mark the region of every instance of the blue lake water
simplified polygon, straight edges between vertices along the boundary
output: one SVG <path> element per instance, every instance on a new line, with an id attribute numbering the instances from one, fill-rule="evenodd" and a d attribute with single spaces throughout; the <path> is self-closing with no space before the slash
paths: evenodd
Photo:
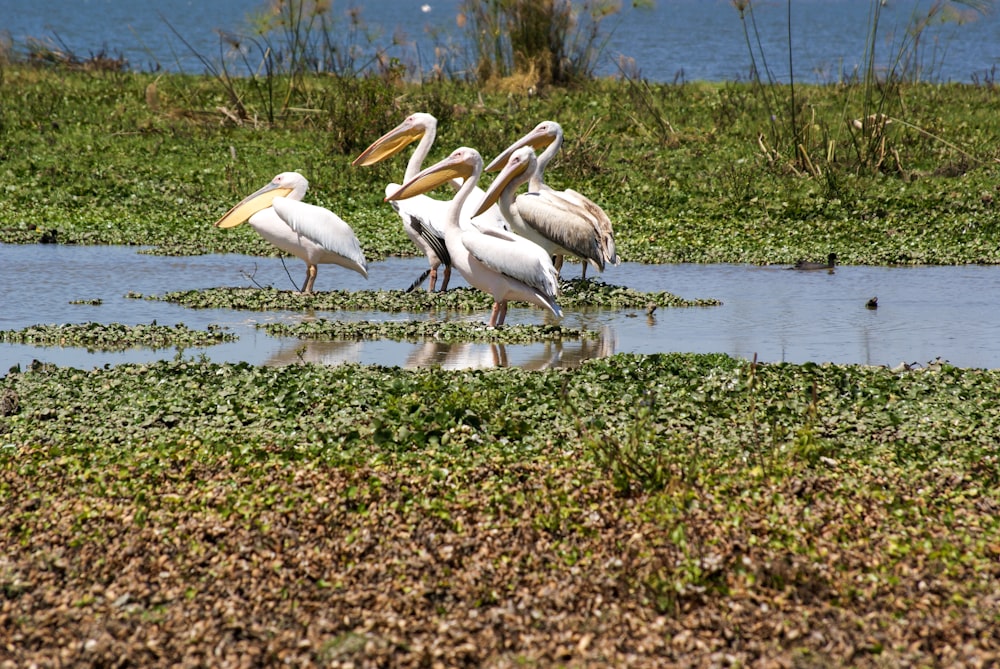
<path id="1" fill-rule="evenodd" d="M 249 35 L 247 16 L 262 11 L 268 4 L 259 0 L 162 0 L 140 4 L 130 0 L 0 0 L 0 27 L 18 44 L 35 37 L 84 57 L 101 51 L 126 57 L 132 69 L 201 72 L 206 68 L 198 54 L 217 66 L 226 52 L 217 31 Z M 740 16 L 730 0 L 654 0 L 651 8 L 636 8 L 626 1 L 622 10 L 601 22 L 602 35 L 608 40 L 597 61 L 597 75 L 617 75 L 619 57 L 632 58 L 640 76 L 652 81 L 747 80 L 752 65 Z M 824 84 L 848 77 L 860 67 L 871 27 L 872 0 L 795 0 L 789 18 L 788 3 L 774 0 L 753 2 L 756 32 L 763 47 L 756 51 L 756 35 L 752 39 L 759 68 L 765 64 L 777 80 L 788 82 L 790 69 L 795 81 Z M 461 0 L 368 0 L 361 2 L 333 2 L 330 14 L 338 44 L 368 51 L 375 45 L 426 73 L 435 63 L 434 46 L 462 44 L 463 34 L 457 23 Z M 991 80 L 1000 58 L 1000 11 L 980 18 L 967 9 L 941 14 L 921 34 L 918 60 L 924 79 L 965 82 Z M 875 44 L 878 64 L 884 68 L 910 41 L 906 30 L 934 4 L 930 1 L 883 0 Z M 356 10 L 367 31 L 351 33 L 349 12 Z M 458 48 L 455 69 L 468 67 L 467 49 Z"/>

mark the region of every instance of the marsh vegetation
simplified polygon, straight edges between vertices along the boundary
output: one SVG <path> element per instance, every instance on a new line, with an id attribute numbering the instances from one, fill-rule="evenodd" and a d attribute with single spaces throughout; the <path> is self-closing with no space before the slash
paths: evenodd
<path id="1" fill-rule="evenodd" d="M 143 665 L 510 666 L 699 665 L 821 666 L 988 665 L 998 661 L 1000 550 L 997 371 L 956 368 L 942 361 L 917 368 L 767 364 L 722 355 L 616 355 L 569 370 L 444 371 L 359 366 L 213 364 L 196 358 L 86 370 L 35 365 L 0 376 L 0 648 L 11 664 Z M 310 175 L 310 200 L 334 210 L 353 226 L 369 259 L 414 252 L 382 198 L 382 183 L 398 178 L 400 164 L 352 170 L 351 158 L 410 111 L 428 111 L 440 119 L 439 154 L 465 143 L 491 156 L 542 118 L 558 118 L 569 134 L 550 181 L 594 194 L 615 220 L 619 254 L 630 261 L 786 263 L 831 252 L 844 264 L 1000 264 L 999 121 L 993 85 L 926 84 L 903 76 L 791 88 L 765 78 L 753 82 L 656 84 L 634 79 L 536 82 L 529 90 L 448 78 L 409 82 L 397 67 L 355 77 L 273 67 L 257 78 L 177 75 L 4 62 L 1 72 L 0 134 L 4 177 L 0 240 L 12 243 L 141 244 L 165 254 L 274 252 L 249 230 L 223 234 L 209 226 L 231 202 L 286 168 Z M 222 290 L 197 299 L 236 299 Z"/>

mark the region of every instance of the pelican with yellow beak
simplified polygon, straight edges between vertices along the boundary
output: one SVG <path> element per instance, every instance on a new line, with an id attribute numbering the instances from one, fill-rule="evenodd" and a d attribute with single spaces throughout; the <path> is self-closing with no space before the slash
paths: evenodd
<path id="1" fill-rule="evenodd" d="M 308 180 L 297 172 L 284 172 L 274 177 L 267 185 L 243 199 L 219 219 L 214 225 L 220 228 L 232 228 L 246 222 L 266 240 L 279 249 L 302 259 L 307 265 L 307 274 L 301 292 L 312 293 L 317 273 L 317 264 L 335 264 L 357 272 L 367 278 L 367 264 L 358 239 L 350 226 L 338 216 L 327 209 L 301 201 L 308 189 Z"/>
<path id="2" fill-rule="evenodd" d="M 593 227 L 598 238 L 604 262 L 616 265 L 621 264 L 616 252 L 613 227 L 610 219 L 601 207 L 589 198 L 572 189 L 557 191 L 544 183 L 544 171 L 563 144 L 564 137 L 561 125 L 554 121 L 548 120 L 540 123 L 528 133 L 508 147 L 486 167 L 486 171 L 495 171 L 501 169 L 517 149 L 526 146 L 530 146 L 541 153 L 537 156 L 537 167 L 529 181 L 529 191 L 552 195 L 545 205 L 555 207 L 557 211 L 552 216 L 566 216 L 557 210 L 562 208 L 558 201 L 561 200 L 573 206 L 578 215 L 582 215 Z M 583 276 L 586 276 L 587 262 L 583 266 Z M 557 263 L 561 265 L 561 258 Z"/>
<path id="3" fill-rule="evenodd" d="M 436 199 L 427 195 L 420 195 L 401 201 L 392 201 L 391 204 L 402 220 L 404 230 L 409 238 L 427 256 L 429 267 L 429 291 L 434 292 L 439 266 L 444 265 L 444 273 L 441 290 L 447 290 L 451 272 L 451 263 L 440 224 L 449 206 L 449 201 Z M 437 120 L 433 115 L 425 113 L 414 113 L 374 142 L 352 162 L 352 166 L 370 166 L 387 159 L 402 151 L 414 141 L 418 141 L 417 147 L 407 162 L 403 182 L 410 180 L 420 171 L 436 137 Z M 495 206 L 473 219 L 472 212 L 482 197 L 483 191 L 477 187 L 462 210 L 460 222 L 463 226 L 470 224 L 483 228 L 506 228 L 504 219 Z M 401 184 L 391 183 L 384 188 L 386 196 L 398 190 Z M 453 186 L 457 189 L 462 185 L 457 183 Z"/>
<path id="4" fill-rule="evenodd" d="M 461 210 L 475 188 L 483 168 L 483 160 L 476 149 L 462 147 L 440 162 L 420 172 L 385 198 L 389 201 L 402 200 L 428 192 L 454 179 L 462 180 L 462 185 L 454 197 L 441 223 L 447 248 L 453 265 L 469 284 L 491 295 L 494 301 L 488 325 L 494 327 L 503 325 L 509 300 L 523 301 L 542 307 L 558 318 L 563 314 L 556 300 L 558 289 L 557 274 L 549 255 L 542 247 L 510 231 L 499 229 L 480 229 L 472 225 L 464 229 L 460 225 Z"/>
<path id="5" fill-rule="evenodd" d="M 503 168 L 487 191 L 480 208 L 496 203 L 514 232 L 534 242 L 543 248 L 551 255 L 560 256 L 567 253 L 574 255 L 593 265 L 596 270 L 603 272 L 605 261 L 600 244 L 600 236 L 595 233 L 595 228 L 586 211 L 566 200 L 555 195 L 551 189 L 514 195 L 519 186 L 529 181 L 537 171 L 537 158 L 532 146 L 523 146 L 512 152 Z"/>

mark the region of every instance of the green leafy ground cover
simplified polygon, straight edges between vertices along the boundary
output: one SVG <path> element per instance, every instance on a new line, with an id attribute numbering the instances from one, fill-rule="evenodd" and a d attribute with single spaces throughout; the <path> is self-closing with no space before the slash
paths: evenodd
<path id="1" fill-rule="evenodd" d="M 467 312 L 488 309 L 492 306 L 492 297 L 474 288 L 463 287 L 432 293 L 422 290 L 408 292 L 400 290 L 358 291 L 337 290 L 306 294 L 268 287 L 256 288 L 221 288 L 175 291 L 160 295 L 147 296 L 135 293 L 128 294 L 130 298 L 166 301 L 193 308 L 218 308 L 256 310 L 355 310 L 397 312 L 426 312 L 430 310 L 441 310 Z M 710 298 L 685 299 L 665 291 L 646 293 L 622 286 L 607 283 L 598 279 L 560 281 L 559 304 L 566 308 L 646 309 L 665 307 L 718 306 L 720 301 Z"/>
<path id="2" fill-rule="evenodd" d="M 49 346 L 69 346 L 84 347 L 90 350 L 122 350 L 130 348 L 149 348 L 154 349 L 211 345 L 236 340 L 235 334 L 224 332 L 219 326 L 209 326 L 207 331 L 193 330 L 181 324 L 170 325 L 144 324 L 129 326 L 116 323 L 106 324 L 89 322 L 80 324 L 38 325 L 16 330 L 0 330 L 0 342 Z"/>
<path id="3" fill-rule="evenodd" d="M 0 646 L 14 666 L 57 662 L 84 665 L 314 664 L 332 666 L 643 666 L 728 664 L 774 666 L 984 666 L 997 662 L 1000 560 L 997 371 L 959 370 L 944 364 L 902 373 L 880 368 L 824 365 L 757 365 L 716 355 L 620 355 L 571 370 L 412 371 L 381 367 L 300 365 L 272 368 L 177 361 L 82 371 L 40 365 L 0 381 Z"/>
<path id="4" fill-rule="evenodd" d="M 406 87 L 377 79 L 350 80 L 318 76 L 299 81 L 294 105 L 271 126 L 252 116 L 238 125 L 219 109 L 229 104 L 226 91 L 214 78 L 157 74 L 48 71 L 8 66 L 0 83 L 4 100 L 19 100 L 0 111 L 0 143 L 5 205 L 0 213 L 0 240 L 155 245 L 158 253 L 240 252 L 271 255 L 274 251 L 250 229 L 218 230 L 210 226 L 227 208 L 282 170 L 297 169 L 311 180 L 309 201 L 333 209 L 353 226 L 369 259 L 414 252 L 390 207 L 382 201 L 384 184 L 401 178 L 404 157 L 370 168 L 351 168 L 350 161 L 377 137 L 413 111 L 429 111 L 439 118 L 439 134 L 431 159 L 440 159 L 462 143 L 478 148 L 488 160 L 542 119 L 555 118 L 566 128 L 566 145 L 546 176 L 555 187 L 573 187 L 594 197 L 613 218 L 620 255 L 628 261 L 789 263 L 801 258 L 821 259 L 834 250 L 845 264 L 1000 263 L 1000 199 L 997 195 L 1000 122 L 993 111 L 995 91 L 989 85 L 915 84 L 893 88 L 880 109 L 898 121 L 886 127 L 884 158 L 873 171 L 866 166 L 864 142 L 847 120 L 865 114 L 864 92 L 848 85 L 796 86 L 800 113 L 814 121 L 803 138 L 819 167 L 817 177 L 795 172 L 792 157 L 763 150 L 760 139 L 771 127 L 751 84 L 639 85 L 601 80 L 573 90 L 548 89 L 532 97 L 490 92 L 451 82 Z"/>
<path id="5" fill-rule="evenodd" d="M 257 326 L 273 336 L 296 337 L 303 339 L 336 340 L 375 340 L 418 341 L 427 340 L 458 343 L 464 342 L 523 343 L 569 339 L 598 338 L 599 332 L 566 327 L 559 325 L 541 325 L 519 324 L 493 328 L 480 324 L 405 320 L 376 322 L 372 321 L 355 322 L 321 319 L 299 323 L 265 323 Z"/>

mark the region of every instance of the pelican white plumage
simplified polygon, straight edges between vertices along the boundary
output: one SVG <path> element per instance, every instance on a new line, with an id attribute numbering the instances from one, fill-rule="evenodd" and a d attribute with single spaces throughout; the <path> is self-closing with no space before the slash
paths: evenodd
<path id="1" fill-rule="evenodd" d="M 537 167 L 529 182 L 529 191 L 534 192 L 545 193 L 565 201 L 576 207 L 577 212 L 586 212 L 587 219 L 591 221 L 599 237 L 599 242 L 604 262 L 616 265 L 620 264 L 615 245 L 613 227 L 610 219 L 604 210 L 591 199 L 572 189 L 567 189 L 560 191 L 553 189 L 544 182 L 544 171 L 561 147 L 564 139 L 563 130 L 560 124 L 554 121 L 548 120 L 540 123 L 533 129 L 502 152 L 486 167 L 486 171 L 494 171 L 503 167 L 515 151 L 524 146 L 529 146 L 542 152 L 537 156 Z M 550 199 L 548 203 L 552 206 L 559 206 L 557 200 Z M 586 277 L 586 261 L 583 266 L 583 276 Z"/>
<path id="2" fill-rule="evenodd" d="M 429 267 L 429 290 L 434 291 L 438 267 L 444 264 L 444 273 L 441 290 L 447 290 L 451 272 L 451 262 L 444 240 L 444 234 L 438 222 L 443 220 L 450 203 L 422 194 L 401 202 L 391 201 L 393 207 L 402 219 L 404 230 L 413 242 L 427 256 Z M 436 137 L 437 119 L 431 114 L 419 112 L 410 115 L 394 128 L 376 140 L 351 163 L 355 166 L 369 166 L 396 155 L 414 141 L 420 140 L 407 163 L 403 181 L 409 181 L 420 171 Z M 503 217 L 495 206 L 473 220 L 472 212 L 476 209 L 484 191 L 477 187 L 473 192 L 478 196 L 469 198 L 463 208 L 460 221 L 463 226 L 471 223 L 481 228 L 506 228 Z M 386 196 L 397 191 L 401 184 L 391 183 L 384 188 Z"/>
<path id="3" fill-rule="evenodd" d="M 514 195 L 519 186 L 529 181 L 537 171 L 537 158 L 532 146 L 523 146 L 512 152 L 500 173 L 488 189 L 480 207 L 489 207 L 495 202 L 514 232 L 536 243 L 552 255 L 573 254 L 590 263 L 599 271 L 603 271 L 605 261 L 600 244 L 600 236 L 596 234 L 594 225 L 587 212 L 577 205 L 555 195 L 551 189 Z"/>
<path id="4" fill-rule="evenodd" d="M 392 201 L 409 198 L 429 191 L 453 179 L 463 179 L 463 184 L 452 200 L 442 223 L 447 248 L 454 266 L 469 284 L 493 296 L 494 302 L 489 322 L 491 328 L 503 324 L 509 300 L 520 300 L 545 308 L 558 318 L 563 314 L 556 300 L 558 289 L 557 274 L 548 253 L 538 245 L 507 230 L 496 229 L 462 228 L 459 221 L 463 206 L 475 188 L 484 165 L 478 150 L 462 146 L 453 152 L 449 157 L 419 173 L 385 199 Z"/>
<path id="5" fill-rule="evenodd" d="M 300 258 L 307 263 L 307 274 L 301 292 L 310 294 L 313 290 L 318 264 L 335 264 L 357 272 L 367 278 L 367 264 L 358 239 L 350 226 L 338 216 L 327 209 L 301 201 L 308 189 L 308 179 L 296 172 L 284 172 L 274 177 L 268 184 L 242 200 L 219 219 L 214 226 L 221 228 L 232 228 L 246 222 L 266 240 L 281 250 Z"/>

